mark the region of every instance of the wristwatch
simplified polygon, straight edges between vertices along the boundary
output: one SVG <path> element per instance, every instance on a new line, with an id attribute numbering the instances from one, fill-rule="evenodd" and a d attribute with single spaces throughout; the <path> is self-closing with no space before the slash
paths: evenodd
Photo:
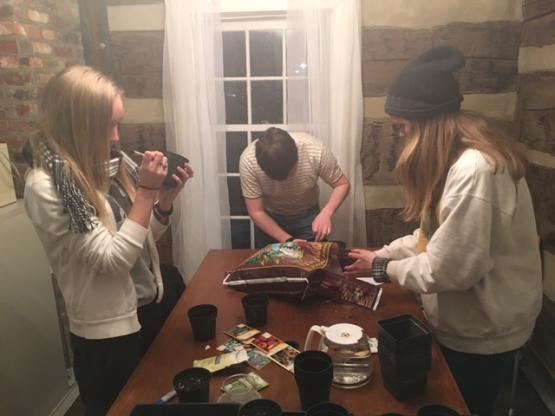
<path id="1" fill-rule="evenodd" d="M 387 283 L 391 282 L 391 281 L 387 273 L 387 266 L 391 259 L 387 258 L 376 257 L 373 261 L 372 266 L 372 275 L 375 281 L 379 283 Z"/>

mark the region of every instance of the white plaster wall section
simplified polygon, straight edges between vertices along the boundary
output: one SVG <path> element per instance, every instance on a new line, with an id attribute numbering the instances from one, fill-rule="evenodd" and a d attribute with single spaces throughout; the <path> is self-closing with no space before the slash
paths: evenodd
<path id="1" fill-rule="evenodd" d="M 483 94 L 465 94 L 462 105 L 462 109 L 475 111 L 491 117 L 512 120 L 516 108 L 517 96 L 516 92 L 509 92 L 507 93 Z M 386 97 L 364 97 L 364 116 L 367 118 L 386 118 L 388 117 L 384 110 Z"/>
<path id="2" fill-rule="evenodd" d="M 109 27 L 111 31 L 164 31 L 164 5 L 162 1 L 161 3 L 147 4 L 111 5 L 107 7 Z M 287 0 L 221 0 L 221 13 L 228 13 L 276 12 L 284 11 L 287 7 Z M 334 1 L 329 1 L 331 7 Z"/>
<path id="3" fill-rule="evenodd" d="M 542 152 L 526 148 L 525 152 L 529 162 L 535 165 L 551 169 L 555 169 L 555 156 L 545 152 Z"/>
<path id="4" fill-rule="evenodd" d="M 461 22 L 480 23 L 488 21 L 522 21 L 522 0 L 390 0 L 386 1 L 378 0 L 365 0 L 362 4 L 362 27 L 383 26 L 414 28 L 429 28 L 434 26 L 443 25 L 454 22 Z"/>
<path id="5" fill-rule="evenodd" d="M 117 5 L 113 5 L 107 6 L 108 25 L 110 31 L 164 31 L 164 3 L 155 3 L 153 4 Z"/>
<path id="6" fill-rule="evenodd" d="M 405 198 L 402 186 L 368 185 L 364 187 L 365 201 L 366 210 L 405 208 Z"/>
<path id="7" fill-rule="evenodd" d="M 462 110 L 468 110 L 475 111 L 485 115 L 491 117 L 509 120 L 513 120 L 517 103 L 517 92 L 509 92 L 507 93 L 483 94 L 464 94 L 464 99 L 462 103 Z"/>
<path id="8" fill-rule="evenodd" d="M 163 101 L 162 99 L 148 98 L 125 98 L 124 101 L 125 111 L 122 123 L 127 124 L 137 124 L 160 123 L 164 123 Z"/>
<path id="9" fill-rule="evenodd" d="M 555 70 L 555 44 L 541 47 L 523 47 L 519 49 L 518 72 L 521 73 L 550 70 Z"/>

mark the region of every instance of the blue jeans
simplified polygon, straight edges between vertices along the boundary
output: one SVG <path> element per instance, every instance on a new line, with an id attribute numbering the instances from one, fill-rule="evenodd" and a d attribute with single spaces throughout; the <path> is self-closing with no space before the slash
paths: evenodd
<path id="1" fill-rule="evenodd" d="M 308 211 L 302 214 L 294 215 L 284 215 L 267 212 L 267 213 L 282 229 L 295 238 L 309 241 L 313 241 L 314 239 L 312 228 L 312 223 L 320 211 L 319 206 L 315 206 Z M 261 248 L 268 244 L 277 242 L 274 238 L 266 234 L 255 225 L 255 248 Z"/>

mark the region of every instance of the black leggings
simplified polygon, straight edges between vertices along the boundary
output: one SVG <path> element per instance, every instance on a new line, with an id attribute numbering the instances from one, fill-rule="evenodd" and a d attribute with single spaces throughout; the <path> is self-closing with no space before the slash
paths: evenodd
<path id="1" fill-rule="evenodd" d="M 493 413 L 495 402 L 500 389 L 506 377 L 510 376 L 510 371 L 512 367 L 516 350 L 506 352 L 497 354 L 487 355 L 465 353 L 452 350 L 442 346 L 442 350 L 451 371 L 472 414 L 482 416 L 491 416 Z"/>
<path id="2" fill-rule="evenodd" d="M 75 377 L 79 387 L 81 399 L 86 409 L 86 416 L 104 416 L 107 412 L 140 360 L 141 354 L 141 341 L 140 332 L 124 336 L 102 339 L 87 339 L 71 334 L 71 342 L 74 359 L 74 369 Z"/>

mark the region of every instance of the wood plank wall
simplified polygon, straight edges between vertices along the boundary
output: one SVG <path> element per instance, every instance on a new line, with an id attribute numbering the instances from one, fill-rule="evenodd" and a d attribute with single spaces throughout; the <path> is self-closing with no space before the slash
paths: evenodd
<path id="1" fill-rule="evenodd" d="M 435 0 L 416 6 L 412 0 L 391 0 L 386 6 L 371 0 L 363 0 L 362 56 L 363 90 L 365 101 L 365 126 L 361 154 L 364 174 L 368 244 L 375 245 L 385 243 L 412 230 L 416 224 L 406 224 L 397 216 L 404 204 L 403 195 L 392 172 L 402 146 L 395 137 L 383 109 L 387 88 L 401 68 L 416 54 L 432 46 L 446 43 L 462 48 L 468 60 L 467 68 L 458 76 L 465 96 L 464 107 L 513 121 L 517 99 L 516 88 L 518 81 L 518 57 L 521 38 L 522 18 L 521 0 L 462 0 L 449 3 L 448 8 L 442 0 Z M 122 142 L 125 150 L 152 148 L 163 149 L 165 144 L 162 99 L 163 4 L 160 0 L 106 0 L 115 78 L 126 91 L 126 116 L 121 128 Z"/>
<path id="2" fill-rule="evenodd" d="M 403 146 L 394 132 L 383 109 L 388 88 L 399 72 L 414 55 L 434 46 L 448 44 L 461 49 L 467 58 L 467 66 L 457 75 L 465 98 L 463 107 L 508 120 L 513 120 L 516 102 L 517 66 L 522 24 L 520 1 L 488 1 L 466 0 L 445 2 L 440 0 L 428 1 L 424 3 L 407 0 L 388 0 L 387 5 L 371 0 L 363 0 L 362 43 L 362 69 L 365 110 L 363 141 L 361 153 L 365 191 L 368 245 L 379 245 L 412 231 L 418 225 L 404 223 L 399 216 L 404 203 L 403 194 L 393 173 L 394 166 Z"/>
<path id="3" fill-rule="evenodd" d="M 555 2 L 544 0 L 523 0 L 523 26 L 521 47 L 519 56 L 518 113 L 517 119 L 520 135 L 520 140 L 526 147 L 532 163 L 528 175 L 528 180 L 535 206 L 535 210 L 539 233 L 543 241 L 544 283 L 544 299 L 542 312 L 538 320 L 531 346 L 555 379 L 555 334 L 553 330 L 555 326 Z"/>

